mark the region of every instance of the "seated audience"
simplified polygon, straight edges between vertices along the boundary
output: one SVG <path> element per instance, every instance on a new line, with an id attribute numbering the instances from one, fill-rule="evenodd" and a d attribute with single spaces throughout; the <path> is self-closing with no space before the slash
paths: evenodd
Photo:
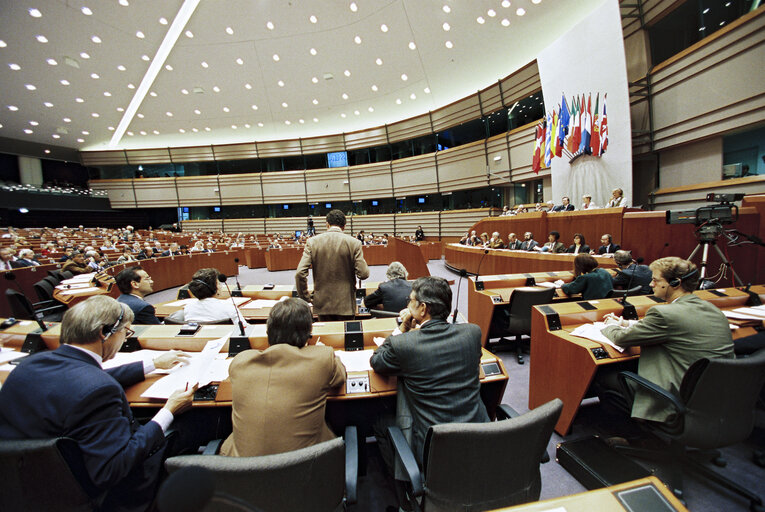
<path id="1" fill-rule="evenodd" d="M 477 245 L 483 246 L 484 247 L 488 247 L 489 243 L 489 237 L 487 232 L 483 232 L 480 236 L 480 241 Z"/>
<path id="2" fill-rule="evenodd" d="M 223 300 L 218 298 L 220 289 L 219 272 L 214 268 L 207 268 L 196 271 L 188 285 L 189 290 L 197 300 L 190 302 L 184 306 L 184 318 L 185 322 L 214 323 L 222 322 L 228 319 L 237 324 L 239 317 L 235 305 L 230 299 Z"/>
<path id="3" fill-rule="evenodd" d="M 122 303 L 128 305 L 134 314 L 134 322 L 137 324 L 159 324 L 161 323 L 155 314 L 155 308 L 150 304 L 144 300 L 145 296 L 153 292 L 153 281 L 146 271 L 140 267 L 136 266 L 123 269 L 118 273 L 115 279 L 117 286 L 122 294 L 116 299 Z"/>
<path id="4" fill-rule="evenodd" d="M 606 207 L 610 208 L 613 207 L 627 207 L 626 201 L 623 196 L 623 190 L 620 188 L 615 188 L 612 192 L 612 199 L 607 202 Z"/>
<path id="5" fill-rule="evenodd" d="M 599 208 L 592 202 L 592 197 L 590 194 L 586 194 L 582 196 L 583 203 L 580 209 L 585 210 L 591 209 L 595 209 Z"/>
<path id="6" fill-rule="evenodd" d="M 16 267 L 14 266 L 15 260 L 13 251 L 9 248 L 0 248 L 0 270 L 11 270 Z"/>
<path id="7" fill-rule="evenodd" d="M 134 257 L 130 248 L 126 247 L 123 251 L 121 256 L 117 259 L 117 264 L 127 263 L 131 262 L 136 261 L 136 258 Z"/>
<path id="8" fill-rule="evenodd" d="M 616 275 L 612 279 L 614 289 L 621 289 L 628 290 L 636 286 L 641 286 L 640 294 L 651 294 L 651 289 L 650 285 L 652 278 L 652 272 L 648 265 L 640 265 L 634 261 L 629 251 L 619 250 L 614 253 L 614 260 L 618 268 Z"/>
<path id="9" fill-rule="evenodd" d="M 548 235 L 548 242 L 541 246 L 537 246 L 532 249 L 540 252 L 544 252 L 561 253 L 566 252 L 565 245 L 559 241 L 560 235 L 558 231 L 551 231 Z"/>
<path id="10" fill-rule="evenodd" d="M 222 445 L 221 454 L 231 456 L 256 456 L 289 452 L 335 438 L 325 422 L 325 411 L 328 392 L 342 385 L 346 379 L 345 367 L 330 346 L 305 345 L 311 339 L 312 325 L 312 313 L 307 303 L 300 298 L 288 298 L 274 306 L 269 316 L 266 329 L 269 346 L 266 350 L 247 350 L 234 357 L 229 369 L 232 391 L 232 414 L 233 432 Z"/>
<path id="11" fill-rule="evenodd" d="M 591 251 L 590 247 L 586 244 L 584 235 L 580 233 L 576 233 L 573 238 L 574 242 L 567 250 L 566 252 L 576 254 L 582 253 L 589 254 Z"/>
<path id="12" fill-rule="evenodd" d="M 521 250 L 528 251 L 532 251 L 538 244 L 533 238 L 533 234 L 530 232 L 526 232 L 524 235 L 524 240 L 521 245 Z"/>
<path id="13" fill-rule="evenodd" d="M 687 370 L 693 363 L 702 358 L 734 358 L 734 347 L 728 321 L 717 306 L 696 296 L 692 292 L 698 287 L 699 275 L 697 267 L 689 261 L 674 257 L 665 257 L 651 263 L 653 294 L 666 302 L 651 306 L 643 318 L 630 326 L 628 322 L 611 313 L 605 316 L 607 326 L 601 332 L 616 344 L 622 347 L 641 346 L 641 352 L 637 368 L 637 374 L 674 394 L 680 396 L 680 385 Z M 625 396 L 626 406 L 630 408 L 632 417 L 661 422 L 671 421 L 673 409 L 647 392 L 639 388 L 633 398 Z M 615 375 L 607 372 L 597 378 L 597 389 L 621 389 Z"/>
<path id="14" fill-rule="evenodd" d="M 42 352 L 25 358 L 10 374 L 0 390 L 0 439 L 41 439 L 61 437 L 71 438 L 77 444 L 86 473 L 76 475 L 84 490 L 93 497 L 105 495 L 99 510 L 145 510 L 152 504 L 162 470 L 166 444 L 164 433 L 175 417 L 190 406 L 195 388 L 174 392 L 152 420 L 141 426 L 133 417 L 124 390 L 128 386 L 144 380 L 144 375 L 157 368 L 169 369 L 189 356 L 181 352 L 168 352 L 147 363 L 135 362 L 107 370 L 102 370 L 102 362 L 112 359 L 130 333 L 133 316 L 131 309 L 106 296 L 95 296 L 74 306 L 65 313 L 61 326 L 60 345 L 56 350 Z"/>
<path id="15" fill-rule="evenodd" d="M 408 302 L 412 285 L 407 281 L 408 273 L 405 267 L 400 262 L 394 261 L 388 267 L 386 272 L 387 282 L 380 283 L 377 290 L 364 298 L 364 303 L 367 308 L 374 308 L 382 304 L 383 311 L 398 312 L 405 308 Z"/>
<path id="16" fill-rule="evenodd" d="M 570 198 L 567 196 L 562 196 L 562 204 L 553 207 L 552 210 L 554 212 L 567 211 L 571 211 L 575 210 L 574 205 L 570 203 Z"/>
<path id="17" fill-rule="evenodd" d="M 612 288 L 612 283 L 611 276 L 606 270 L 599 268 L 597 260 L 592 256 L 588 254 L 580 253 L 574 259 L 574 271 L 575 279 L 573 282 L 562 284 L 561 288 L 566 295 L 570 296 L 574 294 L 581 293 L 583 300 L 592 300 L 605 298 L 608 293 Z M 563 281 L 556 281 L 557 285 Z"/>
<path id="18" fill-rule="evenodd" d="M 90 267 L 85 255 L 79 251 L 75 251 L 71 253 L 71 257 L 63 266 L 61 270 L 64 271 L 68 271 L 75 275 L 90 273 L 95 271 Z"/>
<path id="19" fill-rule="evenodd" d="M 86 253 L 87 260 L 87 264 L 90 269 L 89 272 L 99 272 L 103 270 L 106 266 L 102 255 L 97 252 L 93 250 Z"/>
<path id="20" fill-rule="evenodd" d="M 19 256 L 11 265 L 17 268 L 32 266 L 38 266 L 41 264 L 37 261 L 36 261 L 34 252 L 30 249 L 23 249 L 18 252 Z"/>
<path id="21" fill-rule="evenodd" d="M 604 234 L 601 238 L 601 242 L 602 244 L 599 248 L 597 254 L 600 255 L 609 255 L 613 256 L 616 251 L 620 250 L 620 245 L 612 243 L 612 236 L 609 234 Z M 593 254 L 595 252 L 590 252 Z"/>
<path id="22" fill-rule="evenodd" d="M 501 215 L 502 216 L 508 216 L 512 214 L 508 206 L 506 204 L 503 208 Z"/>
<path id="23" fill-rule="evenodd" d="M 509 233 L 508 238 L 508 243 L 506 248 L 512 250 L 519 250 L 521 249 L 522 241 L 518 240 L 515 233 Z"/>
<path id="24" fill-rule="evenodd" d="M 493 249 L 501 249 L 505 247 L 504 243 L 500 236 L 499 232 L 493 232 L 488 244 L 488 248 L 489 247 Z"/>

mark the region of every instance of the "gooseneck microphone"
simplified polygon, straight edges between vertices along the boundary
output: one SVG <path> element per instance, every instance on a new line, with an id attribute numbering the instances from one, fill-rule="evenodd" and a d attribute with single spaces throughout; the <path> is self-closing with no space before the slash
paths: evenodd
<path id="1" fill-rule="evenodd" d="M 454 311 L 452 315 L 452 324 L 456 323 L 456 319 L 458 312 L 458 305 L 460 294 L 461 283 L 463 278 L 467 276 L 467 269 L 460 269 L 459 272 L 460 277 L 458 283 L 457 295 L 455 302 L 455 307 Z"/>
<path id="2" fill-rule="evenodd" d="M 240 330 L 240 335 L 245 337 L 246 332 L 238 309 L 235 302 L 230 289 L 226 281 L 226 276 L 222 274 L 218 274 L 218 281 L 224 284 L 226 288 L 229 293 L 231 301 L 234 306 L 236 312 L 238 325 Z"/>
<path id="3" fill-rule="evenodd" d="M 238 280 L 238 273 L 239 261 L 240 261 L 238 257 L 235 257 L 234 260 L 236 264 L 237 270 L 237 272 L 234 277 L 235 277 L 237 287 L 237 291 L 241 291 L 242 289 L 239 281 Z"/>
<path id="4" fill-rule="evenodd" d="M 479 280 L 480 272 L 480 268 L 483 261 L 485 257 L 489 252 L 489 250 L 488 249 L 484 249 L 484 253 L 479 261 L 479 263 L 476 274 L 476 279 L 475 284 L 476 290 L 484 290 L 484 283 Z"/>

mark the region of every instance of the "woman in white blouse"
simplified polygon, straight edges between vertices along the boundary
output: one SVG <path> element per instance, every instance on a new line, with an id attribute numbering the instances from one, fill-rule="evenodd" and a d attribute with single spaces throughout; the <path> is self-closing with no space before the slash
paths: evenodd
<path id="1" fill-rule="evenodd" d="M 230 299 L 220 299 L 220 283 L 219 278 L 220 272 L 213 267 L 197 270 L 188 286 L 189 291 L 196 299 L 184 306 L 184 322 L 217 323 L 229 320 L 236 324 L 238 317 L 238 313 L 234 304 Z"/>

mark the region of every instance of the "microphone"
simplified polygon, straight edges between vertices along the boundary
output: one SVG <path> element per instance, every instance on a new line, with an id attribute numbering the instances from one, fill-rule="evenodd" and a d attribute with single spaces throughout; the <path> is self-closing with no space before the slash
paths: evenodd
<path id="1" fill-rule="evenodd" d="M 489 252 L 489 250 L 488 249 L 484 249 L 484 253 L 479 261 L 479 263 L 476 274 L 476 279 L 475 284 L 476 290 L 484 290 L 484 283 L 479 280 L 480 273 L 480 269 L 482 262 L 485 257 Z"/>
<path id="2" fill-rule="evenodd" d="M 224 284 L 229 293 L 231 301 L 234 306 L 236 312 L 238 325 L 240 330 L 240 336 L 245 336 L 246 334 L 244 326 L 240 316 L 240 313 L 232 296 L 231 291 L 226 281 L 226 276 L 222 274 L 218 274 L 218 281 Z"/>
<path id="3" fill-rule="evenodd" d="M 236 264 L 237 269 L 237 273 L 235 274 L 235 278 L 237 286 L 237 291 L 240 291 L 241 293 L 241 286 L 238 280 L 238 273 L 239 261 L 240 261 L 238 257 L 235 257 L 234 260 Z"/>
<path id="4" fill-rule="evenodd" d="M 458 312 L 458 303 L 460 294 L 460 290 L 462 279 L 467 276 L 467 269 L 460 269 L 459 272 L 460 278 L 458 282 L 458 287 L 457 294 L 455 302 L 455 308 L 452 317 L 452 324 L 456 323 L 456 319 Z"/>
<path id="5" fill-rule="evenodd" d="M 208 505 L 215 502 L 226 505 L 230 508 L 250 512 L 259 512 L 258 508 L 237 497 L 224 493 L 215 491 L 215 483 L 212 473 L 203 467 L 185 467 L 169 475 L 158 491 L 157 505 L 160 512 L 196 512 L 204 509 Z"/>

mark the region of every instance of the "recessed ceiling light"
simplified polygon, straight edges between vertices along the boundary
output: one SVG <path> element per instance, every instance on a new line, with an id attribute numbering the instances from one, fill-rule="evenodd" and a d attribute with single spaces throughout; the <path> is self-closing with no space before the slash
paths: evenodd
<path id="1" fill-rule="evenodd" d="M 442 8 L 442 10 L 446 13 L 450 13 L 451 11 L 450 7 L 448 5 L 444 5 Z"/>
<path id="2" fill-rule="evenodd" d="M 182 89 L 181 92 L 182 94 L 187 95 L 189 94 L 189 91 L 186 89 Z"/>
<path id="3" fill-rule="evenodd" d="M 381 31 L 385 33 L 388 32 L 388 26 L 386 24 L 382 24 L 380 27 Z"/>
<path id="4" fill-rule="evenodd" d="M 350 77 L 351 76 L 351 72 L 350 71 L 346 69 L 344 72 L 344 74 L 346 77 Z"/>
<path id="5" fill-rule="evenodd" d="M 244 62 L 242 58 L 238 58 L 237 57 L 236 62 L 239 65 L 243 65 L 244 63 Z"/>
<path id="6" fill-rule="evenodd" d="M 318 20 L 317 19 L 315 15 L 311 15 L 309 18 L 309 21 L 313 24 L 317 23 Z"/>
<path id="7" fill-rule="evenodd" d="M 483 24 L 485 23 L 485 19 L 481 16 L 479 16 L 476 20 L 479 24 Z"/>
<path id="8" fill-rule="evenodd" d="M 313 118 L 313 122 L 316 123 L 320 122 L 319 121 L 319 119 L 317 118 Z"/>
<path id="9" fill-rule="evenodd" d="M 64 79 L 63 79 L 59 81 L 62 85 L 66 86 L 70 85 L 70 82 L 68 80 Z"/>
<path id="10" fill-rule="evenodd" d="M 163 25 L 167 25 L 168 24 L 168 20 L 166 18 L 162 17 L 158 19 L 159 23 Z"/>
<path id="11" fill-rule="evenodd" d="M 445 43 L 445 47 L 449 49 L 453 48 L 453 43 L 450 41 L 446 41 Z"/>
<path id="12" fill-rule="evenodd" d="M 225 30 L 227 34 L 232 35 L 233 35 L 234 32 L 232 27 L 228 26 Z"/>
<path id="13" fill-rule="evenodd" d="M 217 93 L 220 92 L 220 88 L 216 85 L 217 86 L 213 86 L 213 91 Z"/>
<path id="14" fill-rule="evenodd" d="M 415 50 L 416 48 L 416 46 L 415 42 L 411 41 L 412 42 L 409 42 L 408 46 L 411 50 Z"/>
<path id="15" fill-rule="evenodd" d="M 315 84 L 318 83 L 318 78 L 316 77 L 312 77 L 311 81 Z"/>
<path id="16" fill-rule="evenodd" d="M 317 55 L 317 50 L 314 48 L 310 48 L 309 53 L 313 56 Z"/>
<path id="17" fill-rule="evenodd" d="M 8 45 L 4 42 L 6 41 L 0 40 L 0 48 L 4 48 Z"/>
<path id="18" fill-rule="evenodd" d="M 493 17 L 496 16 L 496 12 L 492 9 L 489 9 L 487 12 L 487 13 L 489 17 Z"/>
<path id="19" fill-rule="evenodd" d="M 384 63 L 383 62 L 381 58 L 377 58 L 375 61 L 378 66 L 380 66 Z"/>
<path id="20" fill-rule="evenodd" d="M 121 5 L 126 7 L 130 5 L 129 4 L 128 0 L 120 0 L 117 2 Z"/>
<path id="21" fill-rule="evenodd" d="M 201 65 L 204 68 L 208 68 L 209 66 L 207 62 L 202 60 Z"/>
<path id="22" fill-rule="evenodd" d="M 61 120 L 66 123 L 70 123 L 71 121 L 71 119 L 67 117 L 66 117 Z"/>
<path id="23" fill-rule="evenodd" d="M 402 100 L 400 99 L 396 99 L 396 104 L 400 105 L 401 103 L 402 105 Z"/>
<path id="24" fill-rule="evenodd" d="M 77 103 L 84 103 L 84 99 L 82 98 L 79 97 L 75 98 L 75 100 Z"/>
<path id="25" fill-rule="evenodd" d="M 135 89 L 135 85 L 131 83 L 127 84 L 127 86 L 129 89 Z"/>
<path id="26" fill-rule="evenodd" d="M 347 100 L 349 97 L 347 93 L 343 93 L 342 95 L 342 99 Z"/>
<path id="27" fill-rule="evenodd" d="M 224 106 L 222 110 L 227 113 L 230 112 L 230 108 L 226 106 Z"/>
<path id="28" fill-rule="evenodd" d="M 131 131 L 127 131 L 127 135 L 132 137 L 135 134 Z"/>
<path id="29" fill-rule="evenodd" d="M 290 125 L 291 123 L 289 120 L 285 120 L 285 123 L 286 125 Z"/>
<path id="30" fill-rule="evenodd" d="M 532 0 L 532 3 L 534 4 L 538 4 L 542 1 L 540 0 Z M 730 5 L 730 2 L 728 2 L 727 4 L 726 2 L 726 7 Z"/>
<path id="31" fill-rule="evenodd" d="M 341 113 L 340 116 L 342 118 L 346 118 L 346 114 L 345 113 Z"/>
<path id="32" fill-rule="evenodd" d="M 91 37 L 91 40 L 93 43 L 100 44 L 102 41 L 100 37 L 96 35 L 95 35 Z"/>
<path id="33" fill-rule="evenodd" d="M 41 12 L 37 9 L 36 8 L 32 8 L 28 10 L 29 14 L 29 15 L 36 18 L 40 18 L 42 16 Z"/>
<path id="34" fill-rule="evenodd" d="M 149 60 L 150 62 L 150 57 L 147 55 L 146 54 L 142 55 L 141 59 L 148 62 Z"/>
<path id="35" fill-rule="evenodd" d="M 21 69 L 19 65 L 15 63 L 10 63 L 12 64 L 9 64 L 10 69 L 15 70 L 19 70 Z"/>
<path id="36" fill-rule="evenodd" d="M 165 64 L 165 69 L 168 71 L 173 71 L 174 68 L 171 65 L 167 64 L 166 66 Z"/>
<path id="37" fill-rule="evenodd" d="M 259 127 L 263 127 L 265 125 L 261 122 L 259 122 L 258 125 Z M 208 131 L 210 130 L 208 129 L 207 129 Z"/>
<path id="38" fill-rule="evenodd" d="M 125 71 L 126 69 L 127 68 L 123 65 L 119 65 L 118 64 L 117 69 L 121 71 Z"/>
<path id="39" fill-rule="evenodd" d="M 410 95 L 410 99 L 413 100 L 417 99 L 416 98 L 416 97 L 415 93 L 411 93 Z"/>
<path id="40" fill-rule="evenodd" d="M 501 6 L 504 8 L 509 8 L 511 4 L 510 0 L 504 0 L 501 2 Z"/>
<path id="41" fill-rule="evenodd" d="M 377 92 L 378 90 L 378 86 L 374 85 L 372 85 L 371 88 L 372 91 Z"/>
<path id="42" fill-rule="evenodd" d="M 32 84 L 26 84 L 25 87 L 27 90 L 32 91 L 36 90 L 36 86 L 35 86 Z"/>
<path id="43" fill-rule="evenodd" d="M 280 58 L 278 54 L 274 54 L 273 57 L 272 57 L 275 62 L 277 62 L 281 59 Z"/>
<path id="44" fill-rule="evenodd" d="M 197 133 L 198 133 L 199 130 L 198 129 L 194 127 L 193 129 L 192 127 L 192 132 Z"/>
<path id="45" fill-rule="evenodd" d="M 54 134 L 53 133 L 52 138 L 57 139 L 61 138 L 60 137 L 60 135 L 58 134 Z"/>
<path id="46" fill-rule="evenodd" d="M 45 61 L 50 65 L 54 66 L 58 64 L 56 60 L 52 58 L 50 58 Z"/>
<path id="47" fill-rule="evenodd" d="M 145 38 L 145 34 L 140 30 L 136 32 L 136 37 L 141 39 Z"/>
<path id="48" fill-rule="evenodd" d="M 199 109 L 195 109 L 194 112 L 197 115 L 201 115 L 201 111 Z"/>
<path id="49" fill-rule="evenodd" d="M 28 123 L 32 126 L 37 126 L 40 124 L 36 121 L 31 121 Z"/>
<path id="50" fill-rule="evenodd" d="M 84 142 L 84 139 L 80 138 L 79 139 L 78 137 L 77 142 L 82 143 Z"/>
<path id="51" fill-rule="evenodd" d="M 137 116 L 138 118 L 143 119 L 145 117 L 142 113 L 138 113 Z"/>
<path id="52" fill-rule="evenodd" d="M 157 130 L 153 130 L 152 133 L 156 135 L 158 135 L 161 133 Z"/>
<path id="53" fill-rule="evenodd" d="M 50 154 L 51 152 L 51 150 L 50 149 L 46 149 L 43 151 L 47 154 Z"/>
<path id="54" fill-rule="evenodd" d="M 156 97 L 157 97 L 157 93 L 155 91 L 151 91 L 149 94 L 151 95 L 149 96 Z"/>
<path id="55" fill-rule="evenodd" d="M 303 119 L 299 119 L 299 123 L 302 124 L 306 123 L 305 122 L 305 120 Z"/>
<path id="56" fill-rule="evenodd" d="M 355 2 L 351 2 L 349 6 L 350 10 L 353 12 L 357 12 L 358 8 L 356 3 Z"/>
<path id="57" fill-rule="evenodd" d="M 408 80 L 408 76 L 406 74 L 402 74 L 401 77 L 401 78 L 403 81 L 407 81 Z"/>
<path id="58" fill-rule="evenodd" d="M 37 35 L 36 38 L 38 42 L 43 43 L 47 43 L 48 41 L 48 39 L 43 35 Z"/>
<path id="59" fill-rule="evenodd" d="M 93 73 L 90 75 L 92 79 L 99 79 L 100 77 L 97 73 Z"/>
<path id="60" fill-rule="evenodd" d="M 194 36 L 193 32 L 189 30 L 187 30 L 186 29 L 185 34 L 188 38 L 193 38 Z"/>
<path id="61" fill-rule="evenodd" d="M 278 86 L 283 87 L 285 86 L 285 83 L 281 80 L 280 80 L 277 82 Z"/>
<path id="62" fill-rule="evenodd" d="M 80 54 L 81 58 L 85 59 L 89 59 L 90 57 L 90 55 L 89 54 L 85 52 L 81 52 Z"/>
<path id="63" fill-rule="evenodd" d="M 116 110 L 119 112 L 124 112 L 125 109 L 122 107 L 118 107 Z"/>
<path id="64" fill-rule="evenodd" d="M 274 30 L 274 24 L 270 21 L 269 20 L 266 24 L 266 27 L 270 30 Z"/>
<path id="65" fill-rule="evenodd" d="M 43 105 L 49 108 L 52 108 L 54 105 L 50 102 L 44 102 Z"/>
<path id="66" fill-rule="evenodd" d="M 431 89 L 429 87 L 425 87 L 423 91 L 427 94 L 430 94 L 431 93 Z"/>
<path id="67" fill-rule="evenodd" d="M 314 105 L 318 105 L 319 102 L 318 99 L 313 99 L 312 102 Z"/>
<path id="68" fill-rule="evenodd" d="M 258 110 L 258 106 L 254 104 L 252 106 L 251 104 L 251 109 L 254 110 Z"/>
<path id="69" fill-rule="evenodd" d="M 108 91 L 106 91 L 103 93 L 105 97 L 110 97 L 112 96 L 110 92 Z"/>
<path id="70" fill-rule="evenodd" d="M 525 9 L 521 8 L 519 8 L 516 10 L 516 14 L 519 16 L 523 16 L 525 13 L 526 12 Z"/>
<path id="71" fill-rule="evenodd" d="M 90 135 L 90 133 L 91 132 L 84 130 L 80 133 L 82 133 L 82 135 Z"/>
<path id="72" fill-rule="evenodd" d="M 99 116 L 99 114 L 95 112 L 94 111 L 91 115 L 93 116 L 91 117 L 98 118 Z"/>
<path id="73" fill-rule="evenodd" d="M 143 136 L 147 135 L 147 132 L 142 130 L 139 132 L 141 135 L 145 135 Z"/>
<path id="74" fill-rule="evenodd" d="M 181 128 L 180 127 L 179 132 L 183 134 L 184 132 L 185 134 L 185 129 Z"/>
<path id="75" fill-rule="evenodd" d="M 248 83 L 246 83 L 244 87 L 249 90 L 253 89 L 252 88 L 252 85 Z"/>
<path id="76" fill-rule="evenodd" d="M 288 106 L 289 105 L 285 102 L 281 102 L 283 103 L 281 104 L 283 108 L 287 108 Z"/>
<path id="77" fill-rule="evenodd" d="M 501 24 L 506 27 L 510 25 L 509 19 L 505 18 L 501 20 Z"/>
<path id="78" fill-rule="evenodd" d="M 354 42 L 357 44 L 361 44 L 362 42 L 362 40 L 360 36 L 356 35 L 354 38 Z"/>
<path id="79" fill-rule="evenodd" d="M 247 123 L 244 124 L 245 128 L 249 128 L 247 129 L 251 128 L 251 125 Z"/>
<path id="80" fill-rule="evenodd" d="M 24 129 L 24 132 L 27 134 L 32 134 L 34 133 L 33 130 L 29 129 Z"/>
<path id="81" fill-rule="evenodd" d="M 166 114 L 168 117 L 172 117 L 173 116 L 172 112 L 168 111 L 167 110 Z"/>
<path id="82" fill-rule="evenodd" d="M 449 23 L 445 22 L 444 22 L 442 26 L 443 30 L 445 31 L 449 31 L 451 27 L 450 27 Z"/>
<path id="83" fill-rule="evenodd" d="M 368 110 L 371 114 L 371 112 L 374 112 L 374 108 L 370 106 L 369 108 L 368 106 Z"/>
<path id="84" fill-rule="evenodd" d="M 354 110 L 354 115 L 358 116 L 359 114 L 360 116 L 360 111 L 358 110 Z"/>

